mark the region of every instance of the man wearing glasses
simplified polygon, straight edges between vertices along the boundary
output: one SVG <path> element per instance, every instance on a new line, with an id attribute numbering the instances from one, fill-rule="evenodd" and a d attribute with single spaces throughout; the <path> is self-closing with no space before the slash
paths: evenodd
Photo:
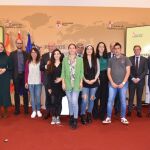
<path id="1" fill-rule="evenodd" d="M 24 113 L 27 114 L 28 114 L 28 92 L 25 88 L 25 72 L 24 74 L 25 69 L 25 65 L 27 58 L 27 54 L 23 49 L 23 41 L 21 39 L 17 39 L 16 41 L 16 45 L 17 49 L 15 51 L 11 52 L 10 57 L 12 61 L 13 68 L 12 75 L 14 86 L 15 91 L 14 95 L 15 105 L 15 110 L 14 114 L 17 115 L 21 114 L 20 113 L 20 93 L 24 94 L 23 95 L 24 109 Z"/>

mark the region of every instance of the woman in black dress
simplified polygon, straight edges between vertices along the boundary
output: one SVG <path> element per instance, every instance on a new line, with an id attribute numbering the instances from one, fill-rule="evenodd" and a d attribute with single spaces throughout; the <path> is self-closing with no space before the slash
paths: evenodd
<path id="1" fill-rule="evenodd" d="M 8 106 L 12 105 L 11 104 L 10 93 L 10 81 L 11 77 L 10 72 L 12 68 L 11 65 L 10 61 L 9 56 L 7 56 L 4 46 L 4 44 L 2 43 L 0 43 L 0 107 L 1 117 L 5 117 L 6 119 L 7 115 L 7 110 Z M 2 107 L 4 108 L 4 112 L 2 114 Z"/>
<path id="2" fill-rule="evenodd" d="M 62 54 L 59 49 L 55 49 L 52 53 L 50 62 L 48 66 L 48 91 L 50 95 L 51 99 L 50 98 L 51 102 L 50 107 L 49 109 L 52 115 L 52 119 L 51 124 L 60 124 L 60 116 L 62 108 L 62 98 L 64 95 L 64 91 L 62 89 L 62 80 L 60 76 L 61 76 L 62 64 L 63 55 Z"/>

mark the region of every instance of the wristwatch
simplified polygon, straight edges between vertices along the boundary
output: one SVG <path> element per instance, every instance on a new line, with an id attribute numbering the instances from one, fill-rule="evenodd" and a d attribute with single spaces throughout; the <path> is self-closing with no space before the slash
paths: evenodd
<path id="1" fill-rule="evenodd" d="M 122 82 L 123 85 L 125 85 L 125 82 Z"/>

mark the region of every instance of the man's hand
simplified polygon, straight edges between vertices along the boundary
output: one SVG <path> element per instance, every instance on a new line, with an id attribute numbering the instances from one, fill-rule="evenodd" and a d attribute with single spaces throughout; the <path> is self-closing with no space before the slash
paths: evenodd
<path id="1" fill-rule="evenodd" d="M 121 88 L 119 89 L 123 88 L 124 84 L 122 83 L 118 85 L 118 88 Z"/>
<path id="2" fill-rule="evenodd" d="M 118 88 L 118 85 L 116 83 L 112 82 L 111 84 L 113 88 Z"/>

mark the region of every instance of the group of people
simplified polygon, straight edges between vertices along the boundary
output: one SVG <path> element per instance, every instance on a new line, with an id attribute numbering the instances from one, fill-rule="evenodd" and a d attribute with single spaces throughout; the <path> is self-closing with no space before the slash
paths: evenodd
<path id="1" fill-rule="evenodd" d="M 122 46 L 118 42 L 110 44 L 110 51 L 108 54 L 106 44 L 103 42 L 99 42 L 95 50 L 93 45 L 87 45 L 85 46 L 81 43 L 76 44 L 72 43 L 68 45 L 68 53 L 66 56 L 58 49 L 56 47 L 55 43 L 49 43 L 48 48 L 48 52 L 40 56 L 40 51 L 35 47 L 33 47 L 28 55 L 23 49 L 23 41 L 17 38 L 16 43 L 17 50 L 11 52 L 10 56 L 7 56 L 5 49 L 4 44 L 0 42 L 0 103 L 1 117 L 7 117 L 7 108 L 11 105 L 10 90 L 10 79 L 12 79 L 14 85 L 15 115 L 20 115 L 20 92 L 22 92 L 24 105 L 24 113 L 28 115 L 29 111 L 28 112 L 29 95 L 30 95 L 32 107 L 32 111 L 31 118 L 42 117 L 41 108 L 41 96 L 42 84 L 45 88 L 45 95 L 46 99 L 45 103 L 46 107 L 46 111 L 44 115 L 44 119 L 47 119 L 52 116 L 51 124 L 61 124 L 60 118 L 62 107 L 62 98 L 66 95 L 68 100 L 69 112 L 69 124 L 71 128 L 76 129 L 78 125 L 78 116 L 82 117 L 80 122 L 84 125 L 92 122 L 92 117 L 101 119 L 103 124 L 111 123 L 111 119 L 113 107 L 115 107 L 115 114 L 121 113 L 121 123 L 126 124 L 130 124 L 126 118 L 126 95 L 128 88 L 129 90 L 128 111 L 127 116 L 131 116 L 132 114 L 135 91 L 137 96 L 137 116 L 142 118 L 142 96 L 145 83 L 145 77 L 150 69 L 150 56 L 148 59 L 140 55 L 142 50 L 140 45 L 134 45 L 133 50 L 135 55 L 129 58 L 122 54 Z M 149 76 L 149 87 L 150 85 L 150 74 Z M 150 109 L 148 114 L 150 117 Z"/>

